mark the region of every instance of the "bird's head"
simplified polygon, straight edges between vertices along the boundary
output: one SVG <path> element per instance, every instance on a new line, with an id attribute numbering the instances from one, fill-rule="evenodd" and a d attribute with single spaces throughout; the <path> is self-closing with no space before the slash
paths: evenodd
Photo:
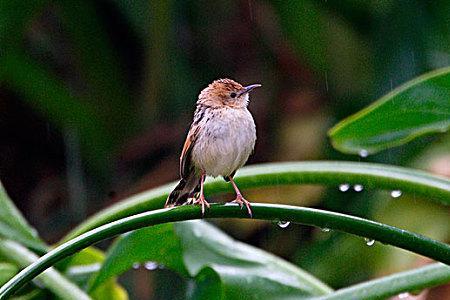
<path id="1" fill-rule="evenodd" d="M 247 106 L 249 101 L 249 92 L 255 88 L 260 87 L 260 84 L 255 84 L 244 86 L 230 79 L 219 79 L 214 81 L 200 93 L 197 103 L 213 107 L 224 107 L 222 106 L 237 108 L 242 108 Z"/>

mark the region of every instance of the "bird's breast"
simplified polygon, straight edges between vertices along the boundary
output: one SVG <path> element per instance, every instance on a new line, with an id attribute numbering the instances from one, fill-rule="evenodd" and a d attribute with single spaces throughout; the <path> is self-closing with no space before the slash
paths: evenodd
<path id="1" fill-rule="evenodd" d="M 201 130 L 193 148 L 192 157 L 194 164 L 211 176 L 227 176 L 244 165 L 253 150 L 256 139 L 256 130 L 254 121 L 249 111 L 245 108 L 238 109 L 230 108 L 222 108 L 218 109 L 210 109 L 206 110 L 202 119 L 199 123 Z"/>

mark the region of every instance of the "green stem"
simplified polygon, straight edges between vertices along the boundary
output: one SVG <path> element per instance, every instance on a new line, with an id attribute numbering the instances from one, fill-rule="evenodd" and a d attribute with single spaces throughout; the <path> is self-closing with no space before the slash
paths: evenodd
<path id="1" fill-rule="evenodd" d="M 384 299 L 404 292 L 415 291 L 419 291 L 423 289 L 447 283 L 450 281 L 450 267 L 439 263 L 435 263 L 419 268 L 387 276 L 342 289 L 324 296 L 316 297 L 311 299 L 318 300 L 330 300 L 375 299 Z"/>
<path id="2" fill-rule="evenodd" d="M 252 205 L 254 218 L 268 220 L 281 220 L 288 221 L 346 232 L 376 240 L 386 244 L 392 245 L 426 256 L 450 265 L 450 246 L 423 236 L 380 223 L 352 216 L 309 208 L 281 205 L 256 203 Z M 183 206 L 175 208 L 155 210 L 124 218 L 102 226 L 85 233 L 59 246 L 42 257 L 37 261 L 23 270 L 7 283 L 0 288 L 0 299 L 5 299 L 33 278 L 62 259 L 100 241 L 122 233 L 148 226 L 171 222 L 181 221 L 202 218 L 199 206 Z M 241 209 L 236 205 L 213 205 L 205 214 L 204 218 L 249 218 L 246 211 Z"/>
<path id="3" fill-rule="evenodd" d="M 243 168 L 237 173 L 236 182 L 241 189 L 245 189 L 278 185 L 317 184 L 337 186 L 342 183 L 357 184 L 363 184 L 366 190 L 371 189 L 401 190 L 404 194 L 409 192 L 419 196 L 445 204 L 450 206 L 450 181 L 445 178 L 432 175 L 428 173 L 412 169 L 370 163 L 348 162 L 312 161 L 314 162 L 293 162 L 262 164 Z M 73 230 L 64 240 L 70 239 L 82 233 L 106 223 L 128 216 L 150 210 L 162 208 L 168 194 L 176 184 L 172 183 L 129 198 L 93 216 Z M 205 193 L 209 195 L 232 191 L 231 185 L 218 178 L 205 181 Z"/>
<path id="4" fill-rule="evenodd" d="M 55 269 L 50 269 L 38 276 L 38 277 L 46 287 L 61 299 L 66 300 L 87 300 L 92 299 L 76 285 L 68 280 Z M 26 267 L 38 261 L 39 257 L 22 245 L 12 241 L 6 240 L 0 240 L 0 254 L 21 267 Z"/>

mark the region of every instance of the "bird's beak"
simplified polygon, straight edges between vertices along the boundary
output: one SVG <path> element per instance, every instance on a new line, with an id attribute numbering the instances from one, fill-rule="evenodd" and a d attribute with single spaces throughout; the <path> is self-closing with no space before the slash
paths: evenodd
<path id="1" fill-rule="evenodd" d="M 243 90 L 239 93 L 239 97 L 240 96 L 250 92 L 251 91 L 256 88 L 261 87 L 261 84 L 254 84 L 247 86 L 243 88 Z"/>

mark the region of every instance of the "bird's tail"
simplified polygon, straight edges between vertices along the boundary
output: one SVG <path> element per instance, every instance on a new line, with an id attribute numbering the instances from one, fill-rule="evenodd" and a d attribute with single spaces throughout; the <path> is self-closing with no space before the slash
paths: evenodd
<path id="1" fill-rule="evenodd" d="M 188 200 L 188 199 L 193 197 L 195 193 L 200 192 L 200 186 L 201 176 L 196 174 L 193 172 L 186 177 L 187 178 L 182 178 L 175 188 L 169 195 L 165 203 L 165 207 L 169 207 L 181 205 L 185 204 Z"/>

